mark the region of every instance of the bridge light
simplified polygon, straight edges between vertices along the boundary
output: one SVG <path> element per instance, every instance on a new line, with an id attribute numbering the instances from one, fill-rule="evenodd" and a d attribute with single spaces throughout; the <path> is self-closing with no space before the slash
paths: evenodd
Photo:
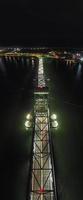
<path id="1" fill-rule="evenodd" d="M 53 121 L 52 123 L 52 127 L 55 128 L 59 127 L 58 126 L 58 122 L 57 121 Z"/>
<path id="2" fill-rule="evenodd" d="M 57 119 L 57 115 L 56 114 L 52 114 L 51 117 L 52 120 L 56 120 Z"/>
<path id="3" fill-rule="evenodd" d="M 82 58 L 81 56 L 80 61 L 83 61 L 83 57 Z"/>
<path id="4" fill-rule="evenodd" d="M 27 131 L 30 127 L 31 129 L 32 123 L 32 116 L 29 112 L 26 117 L 27 120 L 25 122 L 25 127 Z"/>
<path id="5" fill-rule="evenodd" d="M 31 118 L 31 114 L 27 114 L 26 119 L 30 120 Z"/>
<path id="6" fill-rule="evenodd" d="M 42 194 L 43 193 L 45 193 L 45 189 L 43 187 L 39 189 L 38 192 Z"/>
<path id="7" fill-rule="evenodd" d="M 26 121 L 25 124 L 26 129 L 30 128 L 31 126 L 31 122 L 30 121 Z"/>

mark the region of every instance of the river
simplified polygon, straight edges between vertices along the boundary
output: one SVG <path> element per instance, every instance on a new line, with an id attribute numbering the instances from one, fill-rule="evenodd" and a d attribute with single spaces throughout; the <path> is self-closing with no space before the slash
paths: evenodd
<path id="1" fill-rule="evenodd" d="M 26 189 L 28 172 L 30 152 L 31 148 L 31 133 L 26 133 L 25 127 L 24 125 L 27 113 L 32 111 L 33 105 L 33 90 L 34 86 L 33 82 L 37 65 L 37 61 L 32 61 L 32 59 L 23 57 L 19 58 L 0 58 L 0 123 L 0 155 L 1 165 L 0 178 L 0 182 L 2 186 L 2 193 L 3 199 L 26 200 Z M 49 89 L 50 95 L 49 94 L 50 109 L 51 113 L 56 113 L 59 126 L 56 131 L 52 131 L 52 135 L 55 155 L 56 174 L 58 197 L 59 200 L 81 200 L 83 195 L 82 196 L 83 180 L 83 163 L 82 159 L 83 145 L 83 136 L 82 132 L 83 128 L 83 70 L 83 64 L 79 64 L 67 65 L 66 63 L 59 61 L 53 59 L 45 58 L 44 61 L 45 72 Z"/>

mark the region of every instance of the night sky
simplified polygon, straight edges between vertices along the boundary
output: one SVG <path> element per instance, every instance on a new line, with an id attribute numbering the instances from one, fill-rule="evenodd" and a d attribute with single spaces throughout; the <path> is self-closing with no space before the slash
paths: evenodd
<path id="1" fill-rule="evenodd" d="M 0 44 L 3 45 L 34 45 L 61 46 L 76 46 L 83 47 L 83 2 L 81 1 L 76 2 L 78 1 L 66 0 L 60 0 L 56 1 L 50 0 L 51 1 L 43 0 L 42 1 L 36 0 L 4 0 L 0 0 Z"/>

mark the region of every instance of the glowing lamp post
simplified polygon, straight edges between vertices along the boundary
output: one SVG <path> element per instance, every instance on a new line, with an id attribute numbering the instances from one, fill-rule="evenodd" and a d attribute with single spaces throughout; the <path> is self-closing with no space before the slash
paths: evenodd
<path id="1" fill-rule="evenodd" d="M 27 120 L 25 122 L 25 127 L 27 131 L 30 127 L 31 129 L 32 122 L 31 121 L 32 117 L 31 114 L 27 114 L 26 118 Z"/>
<path id="2" fill-rule="evenodd" d="M 58 123 L 56 119 L 57 119 L 57 115 L 56 114 L 52 114 L 51 117 L 51 124 L 52 128 L 53 128 L 57 129 L 58 127 Z"/>
<path id="3" fill-rule="evenodd" d="M 56 120 L 57 119 L 57 115 L 56 114 L 52 114 L 51 117 L 52 120 Z"/>
<path id="4" fill-rule="evenodd" d="M 52 127 L 55 128 L 59 127 L 58 126 L 58 122 L 57 121 L 53 121 L 52 123 Z"/>

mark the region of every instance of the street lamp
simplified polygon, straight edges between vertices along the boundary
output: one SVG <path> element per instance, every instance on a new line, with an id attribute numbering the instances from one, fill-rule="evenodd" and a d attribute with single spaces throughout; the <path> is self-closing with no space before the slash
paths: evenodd
<path id="1" fill-rule="evenodd" d="M 52 127 L 55 128 L 59 127 L 58 126 L 58 122 L 57 121 L 53 121 L 52 123 Z"/>
<path id="2" fill-rule="evenodd" d="M 51 127 L 57 129 L 58 127 L 58 121 L 55 119 L 57 119 L 57 115 L 56 114 L 52 114 L 51 117 Z"/>
<path id="3" fill-rule="evenodd" d="M 52 120 L 56 120 L 57 116 L 56 114 L 52 114 L 51 117 Z"/>
<path id="4" fill-rule="evenodd" d="M 32 119 L 31 121 L 32 117 L 30 113 L 28 113 L 26 117 L 25 126 L 25 127 L 27 131 L 30 127 L 31 129 L 32 123 Z"/>

